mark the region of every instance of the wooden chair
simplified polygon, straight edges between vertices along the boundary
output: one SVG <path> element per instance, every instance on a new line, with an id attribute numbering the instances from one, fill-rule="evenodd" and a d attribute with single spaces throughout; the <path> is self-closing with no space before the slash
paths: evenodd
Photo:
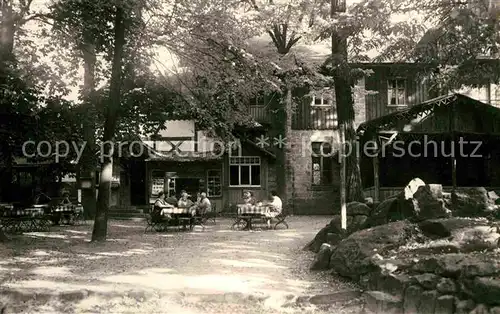
<path id="1" fill-rule="evenodd" d="M 197 226 L 201 226 L 204 231 L 205 229 L 205 225 L 206 219 L 204 215 L 194 215 L 190 221 L 190 230 L 193 230 L 194 226 L 199 225 Z"/>
<path id="2" fill-rule="evenodd" d="M 150 212 L 146 215 L 146 227 L 144 232 L 146 233 L 149 231 L 153 231 L 153 230 L 158 232 L 167 230 L 170 221 L 171 220 L 167 218 L 162 216 L 159 212 L 155 212 L 154 209 L 154 205 L 150 208 Z"/>
<path id="3" fill-rule="evenodd" d="M 286 208 L 283 208 L 281 213 L 272 219 L 271 221 L 275 220 L 276 222 L 274 225 L 274 229 L 276 230 L 278 226 L 279 225 L 281 224 L 285 226 L 287 230 L 288 228 L 289 230 L 289 226 L 287 222 L 286 221 L 287 216 L 288 216 Z"/>
<path id="4" fill-rule="evenodd" d="M 218 216 L 217 207 L 216 209 L 216 204 L 213 204 L 211 210 L 212 211 L 206 212 L 203 216 L 203 221 L 205 225 L 209 220 L 213 221 L 214 224 L 216 224 L 216 219 Z"/>

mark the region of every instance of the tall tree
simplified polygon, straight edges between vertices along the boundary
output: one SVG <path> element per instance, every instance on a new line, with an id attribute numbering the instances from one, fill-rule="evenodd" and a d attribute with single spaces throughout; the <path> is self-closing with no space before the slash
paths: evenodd
<path id="1" fill-rule="evenodd" d="M 394 22 L 392 18 L 402 12 L 398 0 L 363 0 L 347 6 L 345 1 L 322 1 L 321 13 L 317 15 L 316 22 L 320 39 L 330 38 L 332 42 L 332 55 L 326 62 L 326 72 L 334 76 L 335 95 L 338 113 L 339 127 L 344 145 L 351 148 L 350 153 L 345 156 L 344 166 L 346 170 L 345 187 L 346 201 L 364 201 L 358 157 L 356 149 L 356 137 L 354 119 L 355 111 L 352 92 L 356 82 L 365 75 L 370 75 L 361 69 L 352 68 L 348 63 L 355 61 L 369 61 L 373 59 L 368 54 L 380 52 L 394 44 L 395 39 L 408 38 L 412 40 L 422 34 L 424 27 L 416 23 L 414 19 L 410 17 L 404 22 Z"/>
<path id="2" fill-rule="evenodd" d="M 90 188 L 83 189 L 82 200 L 86 216 L 94 219 L 96 207 L 95 191 L 97 164 L 96 158 L 97 148 L 96 144 L 97 110 L 95 98 L 95 91 L 97 83 L 97 55 L 103 53 L 107 54 L 111 51 L 110 42 L 112 35 L 112 30 L 109 26 L 112 21 L 114 7 L 112 3 L 103 2 L 63 0 L 53 4 L 50 9 L 50 17 L 53 21 L 53 35 L 60 42 L 66 44 L 76 52 L 83 61 L 83 85 L 80 92 L 82 102 L 81 111 L 85 148 L 79 167 L 78 184 L 83 180 L 90 181 Z M 75 36 L 67 36 L 71 33 Z"/>
<path id="3" fill-rule="evenodd" d="M 296 55 L 291 53 L 295 47 L 299 45 L 300 41 L 311 42 L 309 35 L 315 12 L 316 4 L 310 1 L 299 0 L 277 1 L 265 1 L 251 0 L 249 9 L 257 12 L 258 16 L 256 28 L 266 33 L 274 47 L 277 58 L 270 56 L 268 62 L 276 60 L 279 70 L 274 73 L 281 87 L 278 108 L 272 108 L 275 113 L 273 127 L 278 133 L 274 136 L 285 139 L 285 145 L 278 150 L 277 175 L 278 192 L 282 198 L 285 205 L 289 209 L 293 208 L 292 204 L 294 187 L 294 178 L 293 167 L 291 163 L 291 154 L 292 116 L 295 108 L 293 95 L 297 89 L 304 86 L 308 71 L 302 71 L 303 66 L 312 70 L 311 64 L 307 64 Z M 304 76 L 301 84 L 296 76 Z M 310 87 L 318 82 L 313 82 Z"/>
<path id="4" fill-rule="evenodd" d="M 128 7 L 122 2 L 118 0 L 116 4 L 114 26 L 114 47 L 110 85 L 109 101 L 106 108 L 106 113 L 103 138 L 104 147 L 101 165 L 101 172 L 97 204 L 97 208 L 92 236 L 92 241 L 105 241 L 107 234 L 107 225 L 109 205 L 111 190 L 111 185 L 113 170 L 113 158 L 112 156 L 114 147 L 113 143 L 120 105 L 121 98 L 122 70 L 123 55 L 125 44 L 125 35 L 127 26 L 126 22 L 127 20 L 126 15 L 130 13 L 130 7 Z"/>

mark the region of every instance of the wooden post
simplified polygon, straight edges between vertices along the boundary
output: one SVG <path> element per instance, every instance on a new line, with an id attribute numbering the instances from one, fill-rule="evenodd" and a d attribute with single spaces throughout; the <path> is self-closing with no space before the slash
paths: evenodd
<path id="1" fill-rule="evenodd" d="M 374 202 L 377 203 L 380 201 L 380 192 L 379 173 L 379 163 L 378 150 L 378 146 L 377 149 L 377 154 L 374 158 L 373 156 L 373 165 L 374 185 Z"/>
<path id="2" fill-rule="evenodd" d="M 341 166 L 340 173 L 340 194 L 341 216 L 341 229 L 346 230 L 347 228 L 347 221 L 346 198 L 346 180 L 345 147 L 344 148 L 345 142 L 345 124 L 341 124 L 339 128 L 340 146 L 339 152 L 340 168 Z"/>
<path id="3" fill-rule="evenodd" d="M 346 161 L 345 150 L 345 138 L 346 124 L 343 117 L 339 124 L 339 136 L 340 140 L 339 159 L 341 169 L 340 170 L 340 196 L 341 218 L 341 229 L 346 231 L 347 227 L 347 221 L 346 198 L 346 166 L 345 159 Z M 331 0 L 331 7 L 330 16 L 334 19 L 336 12 L 346 12 L 346 6 L 344 0 Z M 332 62 L 334 62 L 338 48 L 337 46 L 341 44 L 340 40 L 335 32 L 332 32 L 331 40 L 332 42 Z M 347 59 L 347 51 L 343 51 L 344 56 L 345 54 L 345 59 Z"/>
<path id="4" fill-rule="evenodd" d="M 455 141 L 456 137 L 455 132 L 455 104 L 453 103 L 452 102 L 451 107 L 450 120 L 449 125 L 451 136 L 451 143 L 453 146 L 451 157 L 452 185 L 452 194 L 451 201 L 452 211 L 455 207 L 456 203 L 456 198 L 455 196 L 457 184 L 456 170 Z"/>
<path id="5" fill-rule="evenodd" d="M 453 156 L 451 157 L 452 167 L 452 193 L 455 193 L 457 185 L 456 172 L 456 160 L 455 156 Z"/>

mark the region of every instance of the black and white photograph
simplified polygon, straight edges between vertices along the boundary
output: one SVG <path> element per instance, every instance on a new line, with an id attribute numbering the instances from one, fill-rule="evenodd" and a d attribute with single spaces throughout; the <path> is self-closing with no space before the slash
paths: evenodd
<path id="1" fill-rule="evenodd" d="M 0 0 L 0 314 L 112 313 L 217 314 L 500 314 L 500 0 Z"/>

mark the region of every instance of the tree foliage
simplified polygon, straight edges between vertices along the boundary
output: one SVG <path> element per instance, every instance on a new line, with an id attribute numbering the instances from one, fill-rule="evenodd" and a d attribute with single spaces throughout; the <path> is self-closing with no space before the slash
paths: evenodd
<path id="1" fill-rule="evenodd" d="M 415 46 L 406 47 L 403 43 L 405 39 L 400 39 L 396 42 L 400 44 L 398 52 L 402 59 L 406 61 L 414 61 L 431 65 L 423 75 L 430 77 L 434 88 L 439 89 L 443 92 L 458 89 L 464 85 L 478 87 L 490 82 L 498 84 L 500 70 L 498 61 L 500 41 L 498 5 L 495 6 L 495 1 L 483 0 L 470 0 L 458 2 L 449 0 L 437 2 L 433 1 L 422 1 L 417 4 L 409 1 L 401 1 L 400 9 L 409 12 L 422 15 L 428 23 L 428 31 Z"/>

